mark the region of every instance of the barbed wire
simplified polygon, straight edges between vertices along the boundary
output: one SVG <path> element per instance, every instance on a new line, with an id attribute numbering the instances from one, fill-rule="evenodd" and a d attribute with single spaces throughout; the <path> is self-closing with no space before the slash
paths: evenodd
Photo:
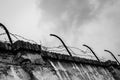
<path id="1" fill-rule="evenodd" d="M 19 37 L 23 39 L 28 41 L 29 42 L 30 41 L 35 43 L 36 44 L 38 43 L 33 40 L 28 39 L 24 37 L 17 34 L 9 33 L 18 40 L 19 40 L 18 36 Z M 0 36 L 3 35 L 7 34 L 5 33 L 1 33 Z"/>
<path id="2" fill-rule="evenodd" d="M 31 41 L 37 44 L 38 43 L 33 40 L 29 39 L 28 39 L 24 37 L 17 34 L 12 34 L 14 35 L 20 37 L 25 40 L 30 41 Z M 11 34 L 13 33 L 9 33 Z"/>
<path id="3" fill-rule="evenodd" d="M 58 45 L 60 46 L 48 47 L 42 46 L 43 49 L 47 51 L 54 52 L 61 52 L 66 51 L 66 50 L 63 45 Z M 78 50 L 84 53 L 85 54 L 88 52 L 86 51 L 85 51 L 79 48 L 70 46 L 67 46 L 71 53 L 78 56 L 84 56 L 95 57 L 91 55 L 86 54 L 88 55 L 86 55 L 76 54 L 71 48 L 77 49 Z M 57 50 L 58 49 L 60 50 Z"/>
<path id="4" fill-rule="evenodd" d="M 1 33 L 0 36 L 7 34 L 5 33 Z"/>
<path id="5" fill-rule="evenodd" d="M 80 51 L 84 53 L 91 53 L 91 51 L 88 52 L 87 50 L 85 51 L 79 48 L 71 46 L 66 46 L 70 49 L 73 48 Z M 50 47 L 46 47 L 45 46 L 46 50 L 55 49 L 53 48 L 63 49 L 65 47 L 62 45 L 58 45 L 60 46 Z"/>
<path id="6" fill-rule="evenodd" d="M 55 46 L 54 47 L 46 47 L 41 45 L 41 46 L 45 51 L 50 51 L 50 52 L 63 52 L 63 51 L 66 51 L 66 50 L 63 45 Z M 77 48 L 77 47 L 73 47 L 73 46 L 67 46 L 71 53 L 75 55 L 78 55 L 78 56 L 89 56 L 89 57 L 95 57 L 91 55 L 88 55 L 88 54 L 87 55 L 76 54 L 71 48 L 77 49 L 75 49 L 80 51 L 83 52 L 84 54 L 86 54 L 86 53 L 91 53 L 91 51 L 88 49 L 86 51 L 82 50 L 83 49 Z M 37 44 L 37 42 L 35 42 L 34 40 L 31 40 L 17 34 L 10 33 L 15 38 L 18 40 L 20 39 L 18 37 L 22 38 L 23 39 L 28 41 L 31 41 Z M 1 33 L 0 36 L 5 35 L 6 33 Z M 102 61 L 105 61 L 105 58 L 101 58 Z M 58 51 L 57 49 L 59 49 Z M 88 52 L 88 50 L 90 51 Z M 56 49 L 55 48 L 56 48 Z M 55 50 L 54 49 L 55 49 Z"/>
<path id="7" fill-rule="evenodd" d="M 0 36 L 5 35 L 7 34 L 5 33 L 1 33 Z M 18 39 L 16 36 L 10 33 L 11 35 L 17 39 Z M 8 42 L 6 39 L 5 37 L 5 41 Z"/>

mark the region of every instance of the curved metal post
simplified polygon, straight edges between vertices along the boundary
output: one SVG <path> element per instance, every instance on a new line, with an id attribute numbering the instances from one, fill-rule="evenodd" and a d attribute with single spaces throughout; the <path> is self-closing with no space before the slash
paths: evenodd
<path id="1" fill-rule="evenodd" d="M 50 36 L 53 36 L 59 39 L 62 43 L 65 48 L 71 57 L 72 55 L 67 47 L 61 38 L 54 34 L 50 34 Z"/>
<path id="2" fill-rule="evenodd" d="M 112 56 L 116 61 L 120 66 L 120 64 L 119 62 L 112 52 L 108 50 L 103 50 L 111 54 Z"/>
<path id="3" fill-rule="evenodd" d="M 84 44 L 82 45 L 86 47 L 89 49 L 90 49 L 90 50 L 99 62 L 101 61 L 99 59 L 93 50 L 88 46 Z"/>
<path id="4" fill-rule="evenodd" d="M 10 36 L 10 34 L 7 28 L 1 23 L 0 24 L 0 25 L 5 31 L 11 44 L 12 45 L 13 44 L 12 40 Z"/>

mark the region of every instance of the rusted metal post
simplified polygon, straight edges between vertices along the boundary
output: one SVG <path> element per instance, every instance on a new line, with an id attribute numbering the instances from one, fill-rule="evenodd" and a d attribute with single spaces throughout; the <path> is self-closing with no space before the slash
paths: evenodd
<path id="1" fill-rule="evenodd" d="M 93 50 L 88 46 L 84 44 L 82 45 L 86 47 L 89 49 L 90 49 L 90 50 L 99 62 L 101 61 L 99 59 Z"/>
<path id="2" fill-rule="evenodd" d="M 112 52 L 108 50 L 103 50 L 111 54 L 112 56 L 116 61 L 119 65 L 120 65 L 120 64 L 116 57 L 115 56 Z"/>
<path id="3" fill-rule="evenodd" d="M 7 28 L 1 23 L 0 24 L 0 25 L 5 31 L 11 44 L 12 46 L 13 43 L 9 32 Z"/>
<path id="4" fill-rule="evenodd" d="M 53 36 L 59 39 L 62 43 L 65 48 L 71 57 L 72 57 L 72 54 L 71 53 L 65 44 L 61 38 L 54 34 L 50 34 L 50 36 Z"/>

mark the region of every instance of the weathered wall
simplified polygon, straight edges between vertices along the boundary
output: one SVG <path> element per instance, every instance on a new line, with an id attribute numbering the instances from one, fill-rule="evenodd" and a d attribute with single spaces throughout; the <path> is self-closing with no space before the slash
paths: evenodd
<path id="1" fill-rule="evenodd" d="M 40 45 L 35 45 L 21 41 L 18 41 L 12 45 L 12 47 L 9 46 L 9 44 L 0 43 L 0 80 L 120 80 L 119 76 L 120 76 L 119 66 L 114 62 L 110 61 L 104 62 L 99 63 L 98 61 L 86 59 L 81 58 L 77 57 L 71 57 L 67 55 L 58 54 L 58 53 L 49 52 L 41 50 Z"/>

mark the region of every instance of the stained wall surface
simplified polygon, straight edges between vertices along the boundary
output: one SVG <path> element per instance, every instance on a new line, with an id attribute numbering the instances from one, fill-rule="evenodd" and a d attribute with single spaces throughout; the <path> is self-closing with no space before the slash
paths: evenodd
<path id="1" fill-rule="evenodd" d="M 100 64 L 99 62 L 92 60 L 83 59 L 76 57 L 74 59 L 68 56 L 61 54 L 44 51 L 36 51 L 37 50 L 36 48 L 34 52 L 33 48 L 32 50 L 28 48 L 21 49 L 18 46 L 22 45 L 20 43 L 17 47 L 16 45 L 17 50 L 19 48 L 19 50 L 12 52 L 14 51 L 10 51 L 10 48 L 6 49 L 0 48 L 0 80 L 119 80 L 120 78 L 118 77 L 120 72 L 117 68 L 111 65 L 107 66 L 106 67 L 106 63 L 102 63 Z M 16 56 L 14 55 L 11 54 L 16 54 Z M 115 76 L 117 73 L 117 77 Z M 110 68 L 111 67 L 113 68 Z M 113 70 L 110 70 L 111 69 Z"/>
<path id="2" fill-rule="evenodd" d="M 35 79 L 38 80 L 115 80 L 111 73 L 109 72 L 107 68 L 104 68 L 100 66 L 87 65 L 87 64 L 76 63 L 63 61 L 53 60 L 47 59 L 47 63 L 42 59 L 40 55 L 37 56 L 31 55 L 33 54 L 28 53 L 27 55 L 23 55 L 23 57 L 28 59 L 28 58 L 32 60 L 32 62 L 37 61 L 35 60 L 38 59 L 36 60 L 40 60 L 42 61 L 38 61 L 36 62 L 41 64 L 37 65 L 32 65 L 27 67 L 32 67 L 33 69 L 28 70 L 33 74 Z M 30 77 L 29 73 L 25 72 L 25 70 L 20 66 L 9 64 L 1 63 L 0 66 L 0 73 L 1 71 L 0 78 L 2 80 L 29 80 L 30 78 Z M 7 58 L 10 60 L 5 60 L 1 59 L 1 61 L 7 61 L 9 63 L 11 58 Z M 34 56 L 34 58 L 37 57 L 34 60 L 33 57 Z"/>

